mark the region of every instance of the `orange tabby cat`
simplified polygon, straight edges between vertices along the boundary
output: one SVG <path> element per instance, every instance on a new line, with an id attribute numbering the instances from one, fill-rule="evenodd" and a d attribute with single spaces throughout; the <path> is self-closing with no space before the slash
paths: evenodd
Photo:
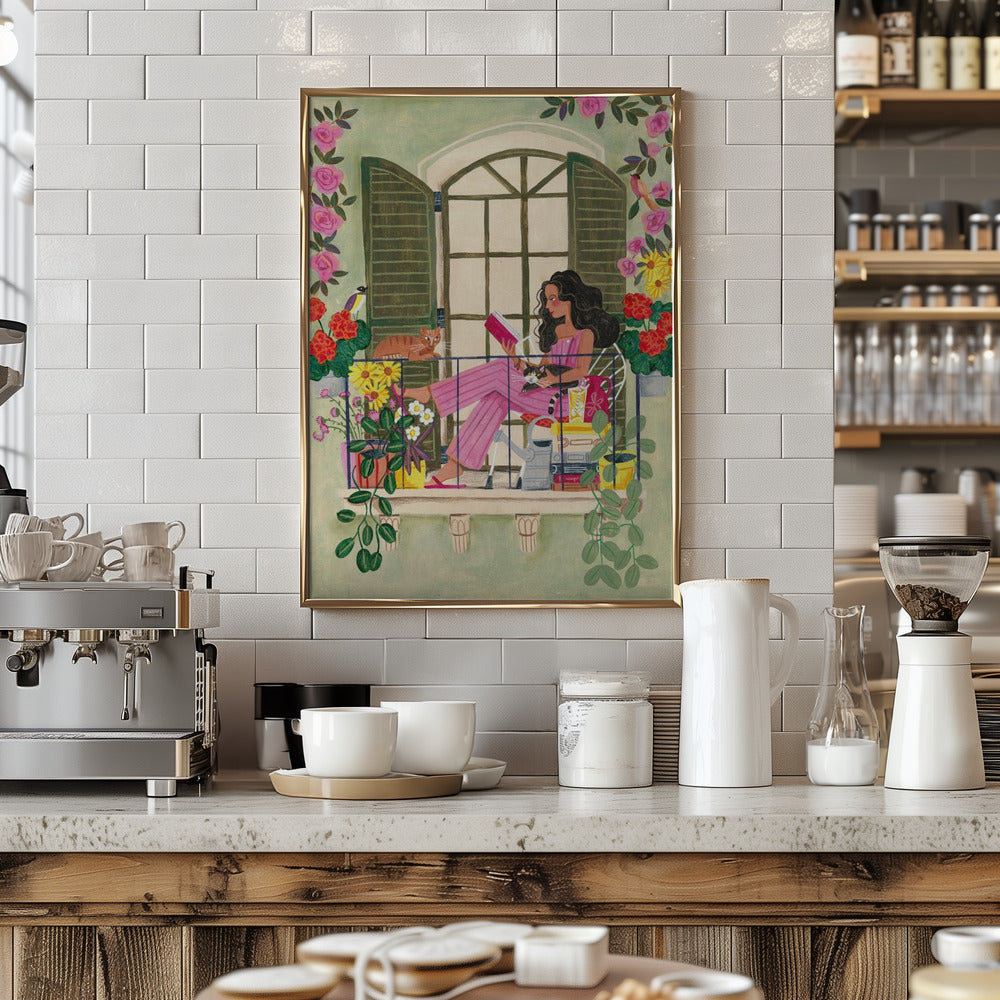
<path id="1" fill-rule="evenodd" d="M 373 357 L 377 359 L 390 359 L 411 360 L 440 357 L 435 351 L 443 336 L 443 328 L 421 328 L 419 335 L 392 335 L 384 339 L 375 347 Z"/>

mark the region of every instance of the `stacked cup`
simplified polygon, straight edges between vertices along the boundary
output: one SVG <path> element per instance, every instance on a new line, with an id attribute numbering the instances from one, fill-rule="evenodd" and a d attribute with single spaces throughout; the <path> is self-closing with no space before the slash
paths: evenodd
<path id="1" fill-rule="evenodd" d="M 107 544 L 114 545 L 122 552 L 122 558 L 107 568 L 123 570 L 123 579 L 129 581 L 154 581 L 172 582 L 174 566 L 174 552 L 184 539 L 186 531 L 184 523 L 177 521 L 166 522 L 151 521 L 124 525 L 120 536 L 110 539 Z M 171 533 L 175 528 L 180 530 L 175 539 L 171 541 Z"/>
<path id="2" fill-rule="evenodd" d="M 32 582 L 44 580 L 50 573 L 63 573 L 80 564 L 81 559 L 86 559 L 85 546 L 65 539 L 66 529 L 65 522 L 73 518 L 80 519 L 74 534 L 83 529 L 83 517 L 78 513 L 46 518 L 19 512 L 9 514 L 4 532 L 0 537 L 0 577 L 9 582 Z M 71 576 L 74 580 L 81 577 Z"/>

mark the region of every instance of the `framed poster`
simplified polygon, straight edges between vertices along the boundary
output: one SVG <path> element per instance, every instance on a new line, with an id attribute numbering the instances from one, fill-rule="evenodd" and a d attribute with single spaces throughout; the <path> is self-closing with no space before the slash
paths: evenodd
<path id="1" fill-rule="evenodd" d="M 301 91 L 302 359 L 302 603 L 306 606 L 563 606 L 676 604 L 679 557 L 679 352 L 676 131 L 679 115 L 677 89 L 591 94 L 562 88 L 542 92 L 353 89 Z"/>

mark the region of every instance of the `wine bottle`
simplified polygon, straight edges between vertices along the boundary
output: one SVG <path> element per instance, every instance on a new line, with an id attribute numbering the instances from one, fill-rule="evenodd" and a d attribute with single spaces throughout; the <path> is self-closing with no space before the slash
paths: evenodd
<path id="1" fill-rule="evenodd" d="M 987 0 L 983 29 L 983 65 L 984 87 L 990 90 L 1000 90 L 1000 0 Z"/>
<path id="2" fill-rule="evenodd" d="M 871 5 L 871 0 L 841 0 L 835 23 L 836 40 L 835 75 L 837 88 L 874 87 L 879 86 L 879 51 L 880 45 L 879 24 Z"/>
<path id="3" fill-rule="evenodd" d="M 935 0 L 921 0 L 917 23 L 917 84 L 920 89 L 940 90 L 947 88 L 947 54 L 948 42 L 935 6 Z"/>
<path id="4" fill-rule="evenodd" d="M 881 85 L 888 87 L 912 87 L 916 84 L 915 56 L 916 19 L 913 0 L 885 0 L 879 15 L 881 43 Z"/>
<path id="5" fill-rule="evenodd" d="M 981 40 L 977 24 L 967 0 L 952 0 L 948 21 L 949 51 L 949 88 L 956 90 L 966 90 L 979 89 L 982 85 L 981 62 Z"/>

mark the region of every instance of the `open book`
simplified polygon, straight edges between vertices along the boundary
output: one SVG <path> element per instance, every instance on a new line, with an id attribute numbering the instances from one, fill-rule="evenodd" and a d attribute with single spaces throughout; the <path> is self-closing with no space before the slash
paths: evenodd
<path id="1" fill-rule="evenodd" d="M 484 322 L 486 328 L 498 343 L 506 349 L 512 349 L 523 357 L 524 353 L 520 338 L 506 320 L 500 313 L 493 310 Z"/>

